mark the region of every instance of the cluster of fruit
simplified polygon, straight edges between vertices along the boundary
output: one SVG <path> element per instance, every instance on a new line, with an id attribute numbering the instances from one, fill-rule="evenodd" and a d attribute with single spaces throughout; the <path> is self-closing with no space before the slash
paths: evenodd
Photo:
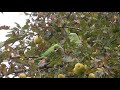
<path id="1" fill-rule="evenodd" d="M 87 65 L 84 65 L 80 63 L 76 63 L 78 64 L 75 64 L 73 71 L 74 75 L 79 75 L 77 76 L 81 75 L 85 75 L 84 74 L 87 69 Z M 96 78 L 96 77 L 94 73 L 89 73 L 88 78 Z M 60 74 L 59 73 L 58 78 L 65 78 L 65 75 L 64 74 Z"/>
<path id="2" fill-rule="evenodd" d="M 87 65 L 85 65 L 81 63 L 76 63 L 72 71 L 72 75 L 73 75 L 77 76 L 75 75 L 79 76 L 82 75 L 84 77 L 85 74 L 88 68 Z M 103 70 L 102 68 L 97 68 L 97 71 L 87 74 L 89 75 L 84 78 L 98 78 L 97 77 L 95 73 L 100 71 L 104 71 Z M 20 73 L 19 76 L 19 78 L 30 78 L 32 77 L 27 77 L 25 73 Z M 60 73 L 61 74 L 58 74 L 57 78 L 66 78 L 68 77 L 64 74 Z"/>

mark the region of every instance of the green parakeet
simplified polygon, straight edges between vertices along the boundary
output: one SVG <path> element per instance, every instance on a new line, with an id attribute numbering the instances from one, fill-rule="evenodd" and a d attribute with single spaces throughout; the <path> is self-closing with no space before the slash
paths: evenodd
<path id="1" fill-rule="evenodd" d="M 42 54 L 40 55 L 41 56 L 36 59 L 35 60 L 36 63 L 40 63 L 39 62 L 42 58 L 50 56 L 52 52 L 53 53 L 56 49 L 60 49 L 59 48 L 63 50 L 63 48 L 58 44 L 56 44 L 52 46 L 46 51 Z"/>

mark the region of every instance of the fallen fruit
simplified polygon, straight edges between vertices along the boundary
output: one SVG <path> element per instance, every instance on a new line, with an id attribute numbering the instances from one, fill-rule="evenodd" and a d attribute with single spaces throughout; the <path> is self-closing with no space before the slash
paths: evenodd
<path id="1" fill-rule="evenodd" d="M 85 72 L 85 71 L 87 67 L 87 66 L 80 63 L 76 63 L 78 64 L 75 64 L 75 66 L 73 70 L 74 73 L 78 75 L 81 73 Z"/>
<path id="2" fill-rule="evenodd" d="M 78 64 L 75 64 L 75 68 L 83 68 L 84 66 L 84 65 L 80 63 L 76 63 Z"/>
<path id="3" fill-rule="evenodd" d="M 95 74 L 94 73 L 90 73 L 88 77 L 89 78 L 95 78 Z"/>
<path id="4" fill-rule="evenodd" d="M 60 75 L 59 73 L 58 78 L 65 78 L 65 75 L 61 74 Z"/>
<path id="5" fill-rule="evenodd" d="M 19 76 L 19 78 L 26 78 L 26 74 L 24 73 L 20 73 Z"/>

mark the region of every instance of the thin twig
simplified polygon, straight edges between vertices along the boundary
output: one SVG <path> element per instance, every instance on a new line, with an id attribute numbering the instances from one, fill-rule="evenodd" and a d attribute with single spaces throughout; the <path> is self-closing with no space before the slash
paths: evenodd
<path id="1" fill-rule="evenodd" d="M 80 28 L 71 27 L 67 26 L 63 27 L 57 27 L 60 28 L 66 28 L 73 29 L 80 30 Z M 41 26 L 41 28 L 52 28 L 52 26 Z"/>

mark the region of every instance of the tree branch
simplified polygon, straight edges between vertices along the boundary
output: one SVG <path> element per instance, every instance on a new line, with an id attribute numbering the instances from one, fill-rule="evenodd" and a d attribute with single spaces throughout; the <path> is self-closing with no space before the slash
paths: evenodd
<path id="1" fill-rule="evenodd" d="M 62 27 L 64 26 L 60 27 L 57 28 L 66 28 L 73 29 L 80 30 L 82 29 L 78 28 L 68 26 Z M 41 26 L 41 28 L 52 28 L 52 26 Z"/>

